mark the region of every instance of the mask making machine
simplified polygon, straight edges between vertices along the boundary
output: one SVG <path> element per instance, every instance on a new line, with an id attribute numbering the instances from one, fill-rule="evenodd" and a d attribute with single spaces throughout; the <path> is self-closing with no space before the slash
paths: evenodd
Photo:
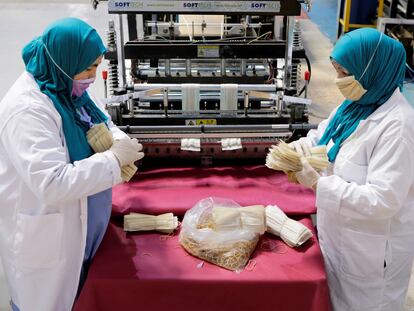
<path id="1" fill-rule="evenodd" d="M 294 17 L 301 14 L 301 3 L 310 10 L 311 0 L 246 1 L 212 0 L 126 0 L 122 1 L 108 0 L 108 13 L 118 15 L 117 30 L 114 22 L 110 20 L 107 35 L 108 51 L 104 57 L 108 62 L 108 85 L 106 107 L 114 122 L 129 135 L 138 139 L 144 146 L 146 159 L 201 159 L 203 164 L 210 165 L 213 160 L 243 158 L 264 160 L 269 147 L 279 139 L 289 140 L 305 134 L 314 126 L 308 123 L 307 105 L 311 102 L 306 97 L 306 90 L 310 77 L 310 64 L 302 45 L 300 28 Z M 302 66 L 307 66 L 306 77 L 302 78 Z M 93 0 L 95 8 L 99 1 Z"/>

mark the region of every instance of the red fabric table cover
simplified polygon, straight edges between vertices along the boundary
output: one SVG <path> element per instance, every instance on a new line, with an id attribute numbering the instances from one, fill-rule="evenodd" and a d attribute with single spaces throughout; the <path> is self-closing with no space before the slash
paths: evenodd
<path id="1" fill-rule="evenodd" d="M 244 270 L 238 274 L 205 262 L 201 268 L 197 267 L 201 260 L 188 254 L 180 247 L 177 234 L 167 239 L 162 238 L 156 233 L 141 233 L 127 234 L 122 230 L 122 226 L 113 220 L 91 266 L 87 280 L 73 311 L 85 311 L 98 310 L 102 311 L 127 310 L 163 311 L 168 310 L 208 311 L 235 310 L 240 311 L 265 310 L 324 311 L 330 309 L 326 277 L 321 253 L 315 236 L 300 247 L 293 249 L 286 246 L 276 237 L 267 234 L 261 238 L 277 243 L 278 247 L 272 251 L 262 249 L 259 244 L 251 258 L 257 263 L 251 271 Z M 312 229 L 312 224 L 310 218 L 302 218 L 301 222 Z"/>
<path id="2" fill-rule="evenodd" d="M 289 183 L 285 174 L 277 172 L 262 166 L 243 166 L 203 168 L 163 168 L 139 172 L 131 182 L 114 187 L 113 196 L 113 215 L 123 215 L 132 212 L 146 213 L 156 215 L 168 212 L 172 212 L 176 215 L 180 216 L 184 215 L 185 211 L 192 207 L 200 200 L 211 196 L 228 198 L 232 199 L 242 206 L 261 204 L 265 205 L 276 204 L 289 215 L 303 215 L 315 213 L 315 197 L 312 191 L 296 184 Z"/>

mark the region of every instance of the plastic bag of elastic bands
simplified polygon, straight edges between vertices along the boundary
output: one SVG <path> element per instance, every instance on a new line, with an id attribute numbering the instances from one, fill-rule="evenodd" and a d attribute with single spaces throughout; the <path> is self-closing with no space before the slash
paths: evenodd
<path id="1" fill-rule="evenodd" d="M 179 239 L 182 246 L 186 251 L 193 255 L 209 262 L 230 270 L 239 271 L 243 269 L 249 260 L 265 227 L 265 216 L 263 206 L 242 207 L 232 200 L 219 198 L 210 198 L 199 201 L 194 207 L 187 211 L 183 219 Z"/>

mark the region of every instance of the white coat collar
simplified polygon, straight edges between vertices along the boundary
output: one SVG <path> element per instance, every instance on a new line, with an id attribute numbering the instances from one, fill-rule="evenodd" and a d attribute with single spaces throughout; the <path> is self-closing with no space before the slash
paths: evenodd
<path id="1" fill-rule="evenodd" d="M 373 121 L 380 121 L 387 116 L 391 108 L 400 102 L 399 98 L 403 96 L 401 93 L 399 88 L 397 87 L 390 98 L 375 111 L 365 120 L 361 121 L 361 123 L 363 123 Z"/>

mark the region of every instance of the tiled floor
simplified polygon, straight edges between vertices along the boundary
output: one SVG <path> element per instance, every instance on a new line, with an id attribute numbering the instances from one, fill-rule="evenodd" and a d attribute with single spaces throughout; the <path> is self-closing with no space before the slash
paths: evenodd
<path id="1" fill-rule="evenodd" d="M 336 23 L 337 16 L 337 12 L 338 0 L 312 0 L 312 9 L 308 14 L 311 20 L 314 21 L 322 33 L 333 42 L 337 41 L 336 40 L 337 32 L 337 21 Z"/>

